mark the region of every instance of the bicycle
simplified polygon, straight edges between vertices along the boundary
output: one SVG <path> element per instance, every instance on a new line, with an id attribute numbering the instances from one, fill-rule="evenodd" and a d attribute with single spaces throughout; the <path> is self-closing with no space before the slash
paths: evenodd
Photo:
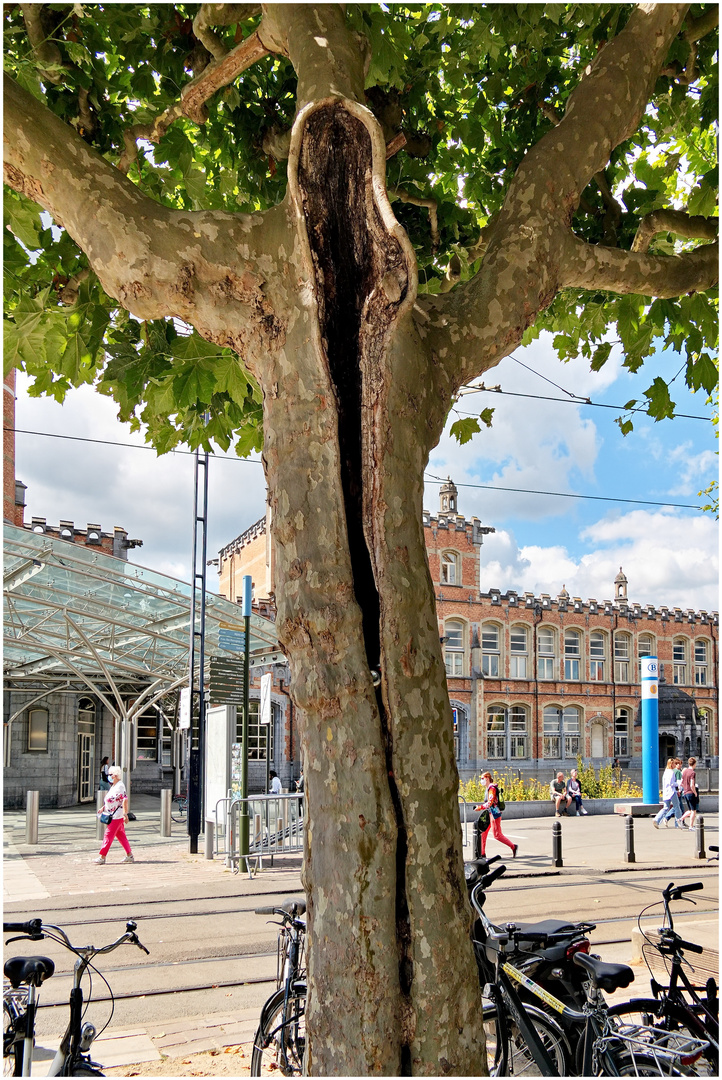
<path id="1" fill-rule="evenodd" d="M 82 980 L 88 968 L 100 975 L 112 996 L 109 984 L 93 964 L 94 957 L 113 951 L 122 944 L 133 944 L 149 954 L 136 935 L 137 923 L 127 920 L 125 933 L 112 943 L 102 947 L 73 945 L 62 928 L 35 918 L 25 922 L 3 922 L 3 932 L 20 935 L 7 940 L 6 944 L 19 940 L 39 941 L 47 938 L 60 944 L 76 955 L 69 1001 L 69 1021 L 57 1052 L 46 1076 L 103 1076 L 99 1065 L 90 1059 L 89 1048 L 99 1033 L 92 1023 L 83 1023 L 84 1007 Z M 4 1034 L 3 1039 L 4 1075 L 31 1076 L 35 1037 L 35 1022 L 40 986 L 55 972 L 55 962 L 47 956 L 34 956 L 8 958 L 4 966 L 4 974 L 8 982 L 3 994 Z M 112 1020 L 114 1004 L 105 1026 Z"/>
<path id="2" fill-rule="evenodd" d="M 251 1076 L 259 1076 L 278 1071 L 285 1076 L 302 1074 L 305 1050 L 305 1014 L 307 987 L 304 961 L 306 925 L 305 918 L 306 904 L 303 898 L 288 899 L 281 907 L 265 907 L 256 909 L 256 914 L 281 916 L 277 945 L 277 960 L 276 989 L 263 1006 L 259 1026 L 255 1034 L 250 1071 Z"/>
<path id="3" fill-rule="evenodd" d="M 684 951 L 703 953 L 703 947 L 684 940 L 675 932 L 670 904 L 674 900 L 687 899 L 683 894 L 701 889 L 704 884 L 698 883 L 676 886 L 671 882 L 663 892 L 664 922 L 659 931 L 659 941 L 655 942 L 644 933 L 641 926 L 642 915 L 660 901 L 643 909 L 638 918 L 638 926 L 645 940 L 642 952 L 650 973 L 652 998 L 637 998 L 613 1007 L 610 1011 L 615 1015 L 625 1017 L 640 1017 L 643 1023 L 671 1032 L 686 1033 L 694 1037 L 707 1040 L 709 1045 L 697 1067 L 697 1075 L 719 1076 L 719 1032 L 717 984 L 713 978 L 708 979 L 704 988 L 693 985 L 684 969 L 686 962 Z M 655 979 L 647 953 L 653 949 L 668 962 L 669 985 L 665 987 Z"/>
<path id="4" fill-rule="evenodd" d="M 520 947 L 526 942 L 548 946 L 549 935 L 516 929 L 506 932 L 491 926 L 484 942 L 475 942 L 480 969 L 487 970 L 493 966 L 494 975 L 484 988 L 485 995 L 493 1004 L 484 1011 L 485 1025 L 494 1029 L 490 1045 L 494 1056 L 490 1074 L 495 1076 L 516 1075 L 520 1071 L 535 1072 L 548 1077 L 570 1075 L 571 1049 L 563 1028 L 544 1012 L 528 1005 L 519 996 L 516 985 L 522 986 L 550 1008 L 577 1025 L 578 1052 L 575 1058 L 578 1076 L 689 1075 L 707 1047 L 707 1042 L 684 1034 L 638 1024 L 626 1024 L 607 1007 L 602 991 L 610 992 L 630 985 L 635 975 L 627 965 L 606 963 L 583 952 L 576 952 L 571 960 L 586 973 L 584 1006 L 580 1010 L 560 1000 L 537 983 L 517 965 L 529 957 Z M 474 888 L 471 898 L 476 910 L 475 894 L 505 872 L 503 864 Z"/>
<path id="5" fill-rule="evenodd" d="M 174 822 L 180 823 L 184 823 L 187 817 L 188 799 L 187 794 L 180 793 L 173 796 L 171 802 L 171 817 Z"/>

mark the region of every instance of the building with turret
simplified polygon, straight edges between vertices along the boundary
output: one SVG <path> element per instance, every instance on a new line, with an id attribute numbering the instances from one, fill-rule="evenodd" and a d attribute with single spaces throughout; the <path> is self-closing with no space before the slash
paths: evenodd
<path id="1" fill-rule="evenodd" d="M 579 757 L 598 766 L 617 758 L 626 773 L 641 779 L 641 709 L 639 667 L 642 656 L 657 655 L 661 666 L 659 741 L 660 762 L 673 755 L 698 757 L 700 774 L 716 785 L 718 762 L 718 613 L 639 603 L 629 597 L 629 582 L 621 567 L 610 587 L 611 599 L 581 599 L 563 588 L 558 595 L 500 590 L 487 582 L 481 554 L 484 538 L 495 530 L 459 513 L 457 488 L 450 479 L 440 487 L 438 514 L 422 513 L 426 547 L 435 596 L 453 718 L 457 764 L 463 779 L 488 768 L 514 772 L 548 781 L 559 768 L 567 773 Z M 231 600 L 239 596 L 242 574 L 253 574 L 255 600 L 267 614 L 274 604 L 272 550 L 266 516 L 220 551 L 220 592 Z M 274 761 L 282 776 L 283 761 Z"/>

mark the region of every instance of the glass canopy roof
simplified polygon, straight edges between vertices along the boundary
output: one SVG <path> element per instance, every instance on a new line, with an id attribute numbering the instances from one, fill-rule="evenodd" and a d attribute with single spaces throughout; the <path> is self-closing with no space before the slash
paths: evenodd
<path id="1" fill-rule="evenodd" d="M 4 528 L 4 675 L 8 689 L 17 690 L 56 685 L 65 689 L 115 688 L 116 693 L 134 693 L 148 687 L 149 682 L 168 691 L 188 682 L 191 585 L 89 548 L 6 524 Z M 219 630 L 226 630 L 223 640 L 227 645 L 234 636 L 226 631 L 244 631 L 240 606 L 207 591 L 205 601 L 206 656 L 239 657 L 239 653 L 219 646 Z M 251 616 L 250 668 L 283 661 L 273 623 L 255 614 Z M 198 626 L 201 597 L 196 602 Z"/>

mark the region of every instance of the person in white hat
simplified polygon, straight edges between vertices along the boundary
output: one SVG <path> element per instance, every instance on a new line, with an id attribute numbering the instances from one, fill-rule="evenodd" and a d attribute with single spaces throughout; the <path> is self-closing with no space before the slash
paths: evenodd
<path id="1" fill-rule="evenodd" d="M 98 811 L 98 815 L 107 817 L 104 839 L 98 856 L 94 861 L 99 864 L 104 864 L 109 850 L 114 839 L 118 839 L 126 854 L 122 862 L 127 863 L 133 863 L 134 859 L 131 848 L 125 833 L 125 824 L 128 820 L 128 800 L 126 788 L 122 781 L 122 770 L 118 765 L 108 767 L 108 774 L 111 785 L 110 790 L 106 792 L 102 809 Z"/>

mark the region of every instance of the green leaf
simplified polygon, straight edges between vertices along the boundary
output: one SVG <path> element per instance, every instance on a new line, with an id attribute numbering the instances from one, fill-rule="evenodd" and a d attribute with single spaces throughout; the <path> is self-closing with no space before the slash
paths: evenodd
<path id="1" fill-rule="evenodd" d="M 660 377 L 656 377 L 651 386 L 645 391 L 645 395 L 648 399 L 648 414 L 658 421 L 666 417 L 672 417 L 674 414 L 675 404 L 670 397 L 668 384 Z"/>
<path id="2" fill-rule="evenodd" d="M 608 359 L 611 351 L 611 343 L 603 343 L 595 348 L 591 362 L 591 370 L 598 371 L 602 368 Z"/>
<path id="3" fill-rule="evenodd" d="M 490 407 L 483 410 L 480 414 L 480 420 L 490 429 L 492 425 L 492 420 L 495 409 Z"/>
<path id="4" fill-rule="evenodd" d="M 459 443 L 463 445 L 470 441 L 474 434 L 480 433 L 481 429 L 478 421 L 474 418 L 463 418 L 454 422 L 449 430 L 452 437 L 456 438 Z"/>
<path id="5" fill-rule="evenodd" d="M 702 353 L 698 360 L 687 367 L 687 381 L 689 386 L 694 390 L 703 389 L 710 395 L 717 385 L 719 376 L 717 368 L 715 364 L 707 353 Z"/>

